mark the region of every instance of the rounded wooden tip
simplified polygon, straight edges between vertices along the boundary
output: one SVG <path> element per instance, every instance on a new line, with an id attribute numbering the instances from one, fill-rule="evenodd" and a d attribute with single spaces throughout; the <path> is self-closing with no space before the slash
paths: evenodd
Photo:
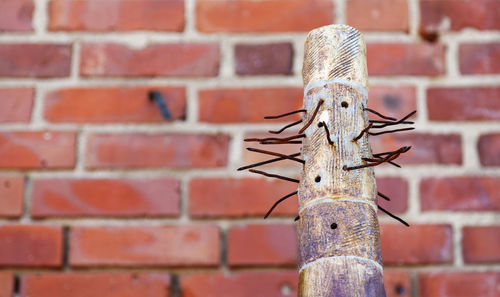
<path id="1" fill-rule="evenodd" d="M 363 37 L 359 31 L 347 25 L 329 25 L 312 30 L 308 35 L 305 44 L 303 71 L 302 70 L 304 86 L 315 82 L 336 79 L 346 80 L 360 85 L 367 88 L 366 44 Z"/>

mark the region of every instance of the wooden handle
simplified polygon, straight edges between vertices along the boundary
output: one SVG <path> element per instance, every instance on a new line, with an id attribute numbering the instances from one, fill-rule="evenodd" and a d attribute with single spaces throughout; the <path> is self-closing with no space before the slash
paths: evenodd
<path id="1" fill-rule="evenodd" d="M 306 135 L 302 144 L 302 157 L 305 161 L 298 190 L 300 219 L 298 227 L 299 245 L 300 297 L 350 296 L 348 297 L 385 296 L 383 281 L 382 264 L 377 213 L 375 176 L 372 168 L 353 170 L 346 169 L 363 163 L 362 157 L 372 157 L 366 134 L 357 140 L 354 140 L 369 123 L 367 113 L 363 110 L 367 105 L 367 76 L 365 43 L 360 33 L 354 28 L 343 25 L 333 25 L 316 29 L 309 33 L 306 42 L 303 72 L 304 88 L 304 107 L 307 111 L 305 122 L 311 121 L 309 126 L 303 131 Z"/>

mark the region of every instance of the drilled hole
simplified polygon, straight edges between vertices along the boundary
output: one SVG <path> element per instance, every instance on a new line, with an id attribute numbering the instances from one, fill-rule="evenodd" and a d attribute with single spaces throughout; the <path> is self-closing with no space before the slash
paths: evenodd
<path id="1" fill-rule="evenodd" d="M 47 160 L 43 159 L 39 161 L 41 162 L 40 163 L 41 167 L 45 168 L 49 165 L 47 165 Z"/>
<path id="2" fill-rule="evenodd" d="M 332 223 L 330 227 L 332 228 L 330 229 L 335 229 L 339 226 L 335 223 Z"/>
<path id="3" fill-rule="evenodd" d="M 319 175 L 315 178 L 315 182 L 318 183 L 321 181 L 321 177 Z"/>
<path id="4" fill-rule="evenodd" d="M 440 37 L 438 32 L 426 31 L 428 32 L 420 32 L 420 36 L 423 37 L 421 38 L 429 42 L 437 42 L 439 40 L 439 36 Z"/>
<path id="5" fill-rule="evenodd" d="M 285 284 L 282 285 L 281 290 L 281 294 L 285 296 L 287 296 L 291 295 L 292 291 L 292 289 L 290 285 L 285 283 Z"/>
<path id="6" fill-rule="evenodd" d="M 406 291 L 404 287 L 400 284 L 397 284 L 395 288 L 395 291 L 397 295 L 402 295 L 406 293 Z"/>
<path id="7" fill-rule="evenodd" d="M 341 104 L 341 105 L 343 108 L 347 108 L 349 105 L 346 101 L 342 101 Z"/>

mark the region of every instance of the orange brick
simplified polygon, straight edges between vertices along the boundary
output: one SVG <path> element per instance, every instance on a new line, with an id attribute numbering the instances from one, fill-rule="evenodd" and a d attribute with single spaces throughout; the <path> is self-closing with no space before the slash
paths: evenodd
<path id="1" fill-rule="evenodd" d="M 461 211 L 500 211 L 500 194 L 497 190 L 497 186 L 500 182 L 500 178 L 490 177 L 482 177 L 463 176 L 459 177 L 424 178 L 420 184 L 421 207 L 422 211 L 444 210 Z"/>
<path id="2" fill-rule="evenodd" d="M 500 133 L 493 133 L 489 134 L 485 134 L 480 136 L 478 141 L 477 148 L 480 160 L 481 166 L 500 166 L 500 154 L 497 153 L 500 151 Z"/>
<path id="3" fill-rule="evenodd" d="M 199 178 L 191 180 L 189 184 L 189 192 L 190 196 L 189 205 L 189 212 L 192 217 L 230 217 L 253 216 L 263 216 L 278 199 L 288 194 L 297 190 L 297 186 L 290 183 L 260 178 L 244 178 L 240 179 L 226 178 Z M 281 216 L 286 215 L 296 217 L 298 210 L 297 196 L 293 196 L 281 203 L 273 212 L 272 216 Z"/>
<path id="4" fill-rule="evenodd" d="M 370 75 L 391 76 L 397 75 L 432 76 L 443 75 L 445 72 L 445 45 L 434 43 L 367 43 L 367 55 L 368 71 Z"/>
<path id="5" fill-rule="evenodd" d="M 420 1 L 420 31 L 422 35 L 437 34 L 450 30 L 456 31 L 470 27 L 481 30 L 496 30 L 500 29 L 500 18 L 498 18 L 498 2 L 495 0 L 476 0 L 472 1 L 464 0 L 434 0 Z"/>
<path id="6" fill-rule="evenodd" d="M 35 6 L 33 0 L 2 0 L 0 3 L 0 31 L 17 31 L 21 32 L 26 31 L 33 31 L 32 20 Z"/>
<path id="7" fill-rule="evenodd" d="M 370 137 L 370 142 L 373 152 L 377 153 L 395 150 L 403 146 L 413 146 L 410 150 L 399 157 L 395 163 L 420 165 L 425 164 L 440 164 L 445 165 L 462 164 L 462 149 L 461 136 L 457 134 L 432 134 L 405 132 L 388 134 Z"/>
<path id="8" fill-rule="evenodd" d="M 182 32 L 184 25 L 184 0 L 170 0 L 166 1 L 150 0 L 133 1 L 127 0 L 99 1 L 101 0 L 56 0 L 49 2 L 49 29 L 52 31 L 123 31 L 140 30 L 171 31 Z"/>
<path id="9" fill-rule="evenodd" d="M 34 169 L 49 168 L 47 169 L 73 168 L 75 164 L 75 146 L 76 136 L 74 132 L 38 131 L 0 132 L 0 145 L 2 149 L 0 152 L 0 168 Z"/>
<path id="10" fill-rule="evenodd" d="M 494 297 L 498 296 L 498 285 L 500 282 L 500 273 L 496 272 L 431 272 L 429 273 L 421 273 L 418 278 L 418 280 L 420 287 L 420 297 L 439 297 L 443 296 L 464 297 Z"/>
<path id="11" fill-rule="evenodd" d="M 292 225 L 276 225 L 250 225 L 233 227 L 228 232 L 227 238 L 228 244 L 228 263 L 231 267 L 244 266 L 295 266 L 297 257 L 297 241 L 295 229 Z"/>
<path id="12" fill-rule="evenodd" d="M 408 183 L 405 179 L 397 177 L 378 177 L 376 180 L 377 190 L 387 196 L 392 200 L 388 201 L 379 197 L 378 198 L 378 204 L 385 209 L 393 213 L 402 213 L 407 210 L 408 198 Z M 384 215 L 383 211 L 378 214 Z"/>
<path id="13" fill-rule="evenodd" d="M 359 30 L 368 31 L 402 31 L 407 32 L 409 28 L 408 5 L 406 0 L 350 0 L 346 2 L 347 14 L 347 23 Z"/>
<path id="14" fill-rule="evenodd" d="M 219 49 L 217 44 L 213 43 L 199 43 L 153 44 L 141 49 L 133 49 L 123 45 L 111 43 L 98 44 L 96 43 L 83 43 L 81 50 L 80 75 L 87 77 L 189 77 L 206 77 L 217 76 L 219 68 Z"/>
<path id="15" fill-rule="evenodd" d="M 148 94 L 151 90 L 155 90 L 161 93 L 174 120 L 184 119 L 185 115 L 186 102 L 185 93 L 185 88 L 174 88 L 156 87 L 145 87 L 81 88 L 74 88 L 58 90 L 47 94 L 44 100 L 44 116 L 48 121 L 55 122 L 84 123 L 104 123 L 127 122 L 141 123 L 148 122 L 164 122 L 161 113 L 156 104 L 148 99 Z"/>
<path id="16" fill-rule="evenodd" d="M 37 225 L 4 225 L 0 227 L 0 265 L 22 267 L 60 267 L 62 263 L 63 251 L 62 230 L 60 227 L 56 227 Z"/>
<path id="17" fill-rule="evenodd" d="M 434 121 L 496 121 L 500 120 L 500 93 L 500 87 L 462 87 L 458 88 L 455 87 L 451 88 L 431 88 L 427 89 L 427 107 L 429 120 Z M 474 98 L 473 102 L 470 98 Z"/>
<path id="18" fill-rule="evenodd" d="M 234 49 L 235 61 L 235 72 L 239 75 L 292 75 L 293 59 L 293 45 L 290 43 L 284 42 L 282 43 L 256 44 L 236 44 Z"/>
<path id="19" fill-rule="evenodd" d="M 451 225 L 411 225 L 409 228 L 403 225 L 389 224 L 385 224 L 380 227 L 381 235 L 382 258 L 385 265 L 411 265 L 453 263 L 453 242 Z"/>
<path id="20" fill-rule="evenodd" d="M 368 107 L 377 111 L 387 116 L 401 118 L 416 109 L 416 91 L 414 86 L 398 85 L 397 87 L 376 85 L 369 88 Z M 368 112 L 370 119 L 381 119 L 376 116 Z"/>
<path id="21" fill-rule="evenodd" d="M 300 88 L 260 88 L 258 89 L 225 89 L 203 90 L 199 92 L 199 106 L 198 110 L 199 116 L 199 120 L 204 122 L 219 123 L 256 122 L 260 122 L 273 123 L 287 121 L 295 121 L 300 117 L 297 115 L 274 120 L 265 120 L 263 116 L 276 115 L 299 109 L 302 107 L 303 90 Z"/>
<path id="22" fill-rule="evenodd" d="M 70 242 L 70 252 L 69 261 L 72 266 L 163 266 L 175 267 L 196 266 L 218 266 L 220 254 L 220 241 L 218 227 L 210 225 L 192 225 L 190 226 L 145 226 L 123 227 L 75 227 L 71 229 Z"/>
<path id="23" fill-rule="evenodd" d="M 0 44 L 0 77 L 30 77 L 39 78 L 66 77 L 70 74 L 72 50 L 70 45 L 60 44 L 39 43 L 35 44 Z"/>
<path id="24" fill-rule="evenodd" d="M 180 196 L 179 182 L 174 179 L 159 178 L 155 179 L 145 178 L 141 179 L 35 179 L 33 183 L 31 209 L 32 217 L 76 217 L 80 216 L 101 217 L 131 217 L 144 216 L 149 217 L 178 215 L 180 211 Z"/>
<path id="25" fill-rule="evenodd" d="M 20 217 L 22 213 L 23 209 L 24 183 L 25 184 L 23 176 L 5 176 L 0 178 L 0 217 Z"/>
<path id="26" fill-rule="evenodd" d="M 298 274 L 294 271 L 250 271 L 246 272 L 238 272 L 229 274 L 217 273 L 201 273 L 181 276 L 180 284 L 183 297 L 219 297 L 223 296 L 240 297 L 260 296 L 271 297 L 296 296 L 298 284 Z"/>
<path id="27" fill-rule="evenodd" d="M 5 122 L 29 122 L 31 117 L 31 113 L 33 104 L 34 90 L 33 88 L 0 88 L 0 123 Z"/>
<path id="28" fill-rule="evenodd" d="M 229 137 L 221 134 L 215 135 L 193 134 L 91 134 L 88 139 L 86 153 L 86 159 L 85 163 L 88 168 L 160 168 L 164 167 L 177 168 L 210 168 L 227 166 Z"/>
<path id="29" fill-rule="evenodd" d="M 462 237 L 463 253 L 464 259 L 466 263 L 484 263 L 488 264 L 500 262 L 500 226 L 468 226 L 463 228 L 463 239 Z"/>
<path id="30" fill-rule="evenodd" d="M 411 297 L 411 289 L 410 276 L 408 271 L 397 269 L 384 269 L 383 274 L 384 272 L 384 284 L 387 296 L 388 297 Z"/>
<path id="31" fill-rule="evenodd" d="M 328 0 L 274 0 L 260 1 L 238 0 L 221 0 L 217 1 L 207 0 L 198 0 L 196 7 L 196 24 L 199 31 L 208 33 L 219 32 L 231 32 L 235 33 L 242 32 L 307 32 L 317 27 L 333 23 L 333 2 Z"/>
<path id="32" fill-rule="evenodd" d="M 459 67 L 462 74 L 500 74 L 500 43 L 496 43 L 487 43 L 477 44 L 471 43 L 461 44 L 459 47 Z"/>
<path id="33" fill-rule="evenodd" d="M 0 297 L 9 297 L 13 296 L 14 290 L 14 276 L 11 272 L 7 272 L 3 271 L 4 272 L 0 272 Z"/>
<path id="34" fill-rule="evenodd" d="M 64 297 L 68 296 L 77 297 L 101 296 L 112 297 L 170 297 L 170 278 L 168 274 L 156 273 L 51 273 L 35 274 L 23 275 L 20 296 L 21 297 Z"/>
<path id="35" fill-rule="evenodd" d="M 242 160 L 239 166 L 245 166 L 275 158 L 274 156 L 248 151 L 246 148 L 250 147 L 264 150 L 277 152 L 288 155 L 294 154 L 300 152 L 300 144 L 294 144 L 278 145 L 280 144 L 268 145 L 260 144 L 257 142 L 243 142 L 241 150 L 242 150 Z M 297 178 L 302 168 L 301 164 L 297 162 L 289 160 L 282 160 L 280 161 L 260 166 L 256 169 L 264 170 L 271 169 L 285 169 L 295 170 L 297 176 L 289 176 L 293 178 Z M 296 135 L 297 131 L 302 127 L 303 123 L 300 124 L 289 130 L 294 132 L 288 132 L 286 131 L 278 135 L 274 135 L 266 132 L 253 132 L 245 134 L 243 138 L 255 138 L 278 137 L 284 138 Z M 282 126 L 287 125 L 284 122 Z M 294 119 L 289 121 L 296 121 Z"/>

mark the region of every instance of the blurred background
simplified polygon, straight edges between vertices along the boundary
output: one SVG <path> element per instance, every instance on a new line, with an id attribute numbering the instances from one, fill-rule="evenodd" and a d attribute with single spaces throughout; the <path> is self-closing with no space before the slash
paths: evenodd
<path id="1" fill-rule="evenodd" d="M 393 199 L 381 205 L 411 223 L 409 229 L 385 215 L 380 215 L 387 296 L 436 296 L 487 297 L 500 296 L 500 2 L 495 0 L 165 0 L 1 0 L 0 11 L 0 297 L 117 296 L 174 297 L 257 297 L 297 296 L 296 241 L 293 218 L 298 214 L 296 196 L 287 200 L 265 221 L 262 217 L 276 200 L 294 190 L 294 184 L 236 171 L 238 167 L 268 158 L 246 151 L 243 138 L 257 136 L 295 121 L 296 117 L 265 121 L 262 116 L 283 113 L 299 108 L 302 103 L 301 69 L 305 36 L 313 28 L 333 23 L 346 23 L 363 31 L 367 42 L 370 83 L 369 107 L 398 118 L 417 108 L 416 131 L 370 138 L 373 150 L 379 152 L 411 144 L 412 150 L 399 159 L 404 168 L 378 166 L 376 171 L 379 190 Z M 294 164 L 279 161 L 265 170 L 293 177 L 299 173 Z M 164 97 L 171 119 L 164 119 L 156 101 L 149 99 L 152 90 Z M 299 146 L 265 147 L 287 153 L 298 152 Z"/>

